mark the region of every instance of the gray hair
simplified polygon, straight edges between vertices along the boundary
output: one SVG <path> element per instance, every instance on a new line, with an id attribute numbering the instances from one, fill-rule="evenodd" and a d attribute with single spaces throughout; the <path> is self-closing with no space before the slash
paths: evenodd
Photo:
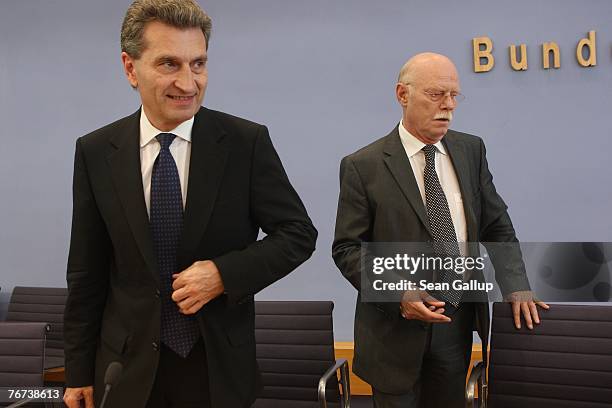
<path id="1" fill-rule="evenodd" d="M 412 84 L 414 81 L 414 72 L 413 74 L 411 67 L 412 69 L 411 63 L 410 65 L 407 61 L 401 69 L 398 76 L 397 82 L 407 84 Z"/>
<path id="2" fill-rule="evenodd" d="M 124 18 L 121 30 L 121 50 L 136 59 L 140 58 L 145 46 L 143 39 L 144 29 L 147 22 L 158 21 L 177 28 L 200 28 L 204 35 L 207 49 L 211 33 L 212 25 L 211 19 L 197 3 L 195 0 L 135 0 L 128 9 Z"/>

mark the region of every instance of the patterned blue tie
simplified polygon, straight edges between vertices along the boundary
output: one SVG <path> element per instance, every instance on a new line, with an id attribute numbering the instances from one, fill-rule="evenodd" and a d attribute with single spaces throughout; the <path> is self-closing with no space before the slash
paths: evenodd
<path id="1" fill-rule="evenodd" d="M 170 152 L 169 148 L 176 135 L 167 133 L 162 133 L 157 136 L 161 149 L 154 163 L 152 172 L 150 202 L 150 225 L 155 253 L 157 257 L 160 275 L 162 308 L 161 321 L 161 341 L 180 356 L 184 358 L 188 355 L 199 336 L 198 325 L 193 316 L 186 316 L 180 313 L 177 305 L 172 299 L 172 275 L 178 273 L 177 256 L 183 225 L 183 207 L 180 180 L 176 164 Z"/>

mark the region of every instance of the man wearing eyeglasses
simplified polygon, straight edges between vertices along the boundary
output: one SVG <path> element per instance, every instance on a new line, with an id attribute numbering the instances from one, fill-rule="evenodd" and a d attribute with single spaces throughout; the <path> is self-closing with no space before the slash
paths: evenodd
<path id="1" fill-rule="evenodd" d="M 518 242 L 504 202 L 495 189 L 487 164 L 483 141 L 478 137 L 450 130 L 449 126 L 458 103 L 463 100 L 456 68 L 451 60 L 440 54 L 422 53 L 410 58 L 401 69 L 396 87 L 396 97 L 402 109 L 402 120 L 389 134 L 343 159 L 340 170 L 340 192 L 333 250 L 335 263 L 346 278 L 359 292 L 356 307 L 354 372 L 372 385 L 375 408 L 442 407 L 463 407 L 465 382 L 470 359 L 473 327 L 478 327 L 484 339 L 488 330 L 488 303 L 470 303 L 455 291 L 406 291 L 400 301 L 375 303 L 363 300 L 362 273 L 362 244 L 376 242 L 451 243 L 457 256 L 465 255 L 466 242 Z M 511 299 L 516 328 L 521 328 L 521 314 L 528 328 L 540 322 L 535 304 L 548 308 L 544 303 L 532 300 L 524 270 L 501 270 L 495 269 L 502 292 Z"/>

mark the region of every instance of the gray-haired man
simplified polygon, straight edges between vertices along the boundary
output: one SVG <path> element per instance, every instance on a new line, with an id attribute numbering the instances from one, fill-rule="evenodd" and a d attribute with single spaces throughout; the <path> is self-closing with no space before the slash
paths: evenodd
<path id="1" fill-rule="evenodd" d="M 293 270 L 312 254 L 317 234 L 273 147 L 265 126 L 201 107 L 207 83 L 207 48 L 212 23 L 194 0 L 137 0 L 129 7 L 121 30 L 122 62 L 130 85 L 138 90 L 143 107 L 135 113 L 78 139 L 76 148 L 73 194 L 73 223 L 67 277 L 69 292 L 65 313 L 66 391 L 64 399 L 69 408 L 77 408 L 83 400 L 88 408 L 100 403 L 104 389 L 104 372 L 111 362 L 119 361 L 124 370 L 109 394 L 106 407 L 202 407 L 243 408 L 251 405 L 259 388 L 254 339 L 254 294 Z M 267 234 L 263 240 L 256 241 L 260 228 Z"/>

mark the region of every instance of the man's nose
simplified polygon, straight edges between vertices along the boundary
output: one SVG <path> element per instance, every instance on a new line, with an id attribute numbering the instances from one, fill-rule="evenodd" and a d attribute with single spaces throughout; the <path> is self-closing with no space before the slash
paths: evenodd
<path id="1" fill-rule="evenodd" d="M 197 89 L 194 78 L 194 74 L 189 66 L 181 68 L 177 74 L 175 81 L 175 86 L 182 91 L 186 93 L 194 93 Z"/>
<path id="2" fill-rule="evenodd" d="M 440 108 L 444 109 L 449 110 L 454 110 L 457 105 L 457 102 L 453 96 L 449 93 L 444 95 L 443 95 Z"/>

